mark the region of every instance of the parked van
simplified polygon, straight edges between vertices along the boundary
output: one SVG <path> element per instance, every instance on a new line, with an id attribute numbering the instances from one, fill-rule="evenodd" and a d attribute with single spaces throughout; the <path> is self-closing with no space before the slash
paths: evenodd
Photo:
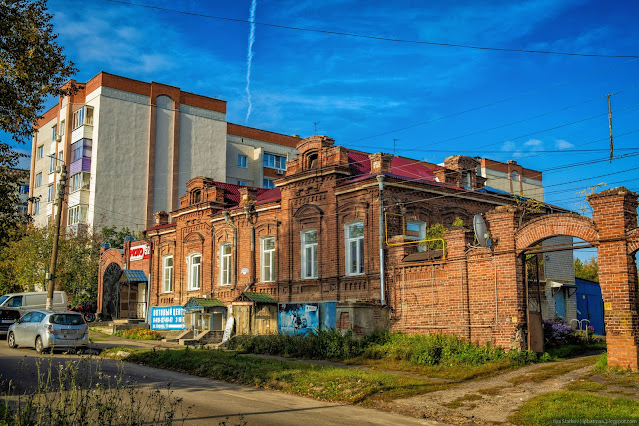
<path id="1" fill-rule="evenodd" d="M 25 292 L 23 293 L 12 293 L 4 295 L 0 297 L 0 307 L 6 307 L 18 309 L 24 312 L 30 310 L 38 309 L 42 310 L 46 308 L 47 292 Z M 68 306 L 68 299 L 66 293 L 62 291 L 54 291 L 52 310 L 61 311 L 67 310 Z"/>

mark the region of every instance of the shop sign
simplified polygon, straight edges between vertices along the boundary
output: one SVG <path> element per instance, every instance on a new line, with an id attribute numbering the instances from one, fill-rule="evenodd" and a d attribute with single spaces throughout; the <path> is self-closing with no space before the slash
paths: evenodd
<path id="1" fill-rule="evenodd" d="M 144 259 L 148 259 L 150 256 L 150 245 L 144 244 L 145 245 L 134 246 L 129 249 L 130 261 L 135 261 Z"/>
<path id="2" fill-rule="evenodd" d="M 162 307 L 150 307 L 150 328 L 153 330 L 182 330 L 186 328 L 184 322 L 184 308 L 181 306 L 166 306 Z"/>

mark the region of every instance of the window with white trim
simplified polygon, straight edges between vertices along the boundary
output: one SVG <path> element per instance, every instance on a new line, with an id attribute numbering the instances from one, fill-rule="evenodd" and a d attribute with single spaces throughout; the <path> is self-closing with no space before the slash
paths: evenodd
<path id="1" fill-rule="evenodd" d="M 364 273 L 364 227 L 363 222 L 356 222 L 345 225 L 346 260 L 346 275 L 359 275 Z"/>
<path id="2" fill-rule="evenodd" d="M 229 243 L 225 243 L 220 245 L 220 285 L 231 285 L 231 261 L 232 257 L 231 244 Z"/>
<path id="3" fill-rule="evenodd" d="M 426 238 L 426 224 L 424 221 L 416 220 L 409 220 L 406 224 L 406 237 L 410 239 L 417 240 L 422 240 Z M 422 245 L 418 245 L 418 251 L 425 251 L 426 247 Z"/>
<path id="4" fill-rule="evenodd" d="M 286 158 L 287 157 L 275 154 L 265 153 L 263 159 L 263 166 L 265 167 L 274 168 L 280 170 L 286 170 Z"/>
<path id="5" fill-rule="evenodd" d="M 271 189 L 276 187 L 273 179 L 264 178 L 263 181 L 263 188 Z"/>
<path id="6" fill-rule="evenodd" d="M 35 178 L 35 187 L 40 187 L 42 184 L 42 173 L 38 173 Z"/>
<path id="7" fill-rule="evenodd" d="M 90 173 L 86 172 L 79 172 L 70 177 L 70 191 L 73 192 L 82 189 L 89 189 L 90 181 Z"/>
<path id="8" fill-rule="evenodd" d="M 275 243 L 275 238 L 271 236 L 261 238 L 261 282 L 270 282 L 274 281 L 274 265 Z"/>
<path id="9" fill-rule="evenodd" d="M 317 243 L 317 230 L 309 230 L 301 232 L 301 275 L 303 279 L 310 279 L 318 277 Z"/>
<path id="10" fill-rule="evenodd" d="M 163 257 L 163 266 L 162 291 L 166 293 L 173 291 L 173 255 Z"/>
<path id="11" fill-rule="evenodd" d="M 33 203 L 33 214 L 35 215 L 39 214 L 40 206 L 40 200 L 35 200 Z"/>
<path id="12" fill-rule="evenodd" d="M 87 206 L 83 205 L 79 205 L 77 206 L 73 206 L 68 209 L 68 220 L 67 225 L 74 225 L 82 222 L 86 222 Z"/>
<path id="13" fill-rule="evenodd" d="M 245 155 L 238 154 L 238 167 L 241 168 L 247 168 L 247 156 Z"/>
<path id="14" fill-rule="evenodd" d="M 73 130 L 83 125 L 93 125 L 93 107 L 88 106 L 84 106 L 73 113 Z"/>
<path id="15" fill-rule="evenodd" d="M 64 136 L 65 132 L 65 120 L 63 120 L 60 122 L 59 135 L 60 136 Z"/>
<path id="16" fill-rule="evenodd" d="M 37 157 L 38 159 L 42 159 L 44 155 L 44 145 L 42 145 L 37 148 Z"/>
<path id="17" fill-rule="evenodd" d="M 55 141 L 56 139 L 57 129 L 57 125 L 54 125 L 52 128 L 52 134 L 51 141 Z"/>
<path id="18" fill-rule="evenodd" d="M 52 184 L 51 183 L 48 187 L 48 195 L 47 200 L 48 202 L 52 202 L 54 199 L 54 185 Z"/>
<path id="19" fill-rule="evenodd" d="M 192 253 L 187 258 L 187 270 L 188 286 L 188 290 L 199 290 L 201 281 L 201 255 L 198 253 Z"/>
<path id="20" fill-rule="evenodd" d="M 52 157 L 50 157 L 50 164 L 49 173 L 53 173 L 55 170 L 55 166 L 56 158 Z"/>

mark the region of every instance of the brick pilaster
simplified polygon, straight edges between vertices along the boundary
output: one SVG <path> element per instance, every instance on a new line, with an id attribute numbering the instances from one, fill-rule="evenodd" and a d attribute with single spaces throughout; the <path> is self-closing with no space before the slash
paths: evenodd
<path id="1" fill-rule="evenodd" d="M 602 192 L 588 197 L 593 210 L 593 218 L 598 228 L 600 243 L 598 250 L 599 278 L 604 304 L 604 315 L 607 337 L 608 365 L 626 368 L 639 369 L 639 314 L 636 264 L 625 238 L 626 232 L 637 227 L 637 194 L 621 187 Z"/>

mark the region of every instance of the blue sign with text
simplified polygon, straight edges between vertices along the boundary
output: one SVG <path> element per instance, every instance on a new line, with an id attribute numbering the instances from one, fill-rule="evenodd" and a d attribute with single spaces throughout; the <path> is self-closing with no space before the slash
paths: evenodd
<path id="1" fill-rule="evenodd" d="M 184 322 L 184 308 L 181 306 L 168 306 L 164 307 L 151 307 L 150 318 L 150 328 L 153 330 L 181 330 L 186 329 Z"/>

